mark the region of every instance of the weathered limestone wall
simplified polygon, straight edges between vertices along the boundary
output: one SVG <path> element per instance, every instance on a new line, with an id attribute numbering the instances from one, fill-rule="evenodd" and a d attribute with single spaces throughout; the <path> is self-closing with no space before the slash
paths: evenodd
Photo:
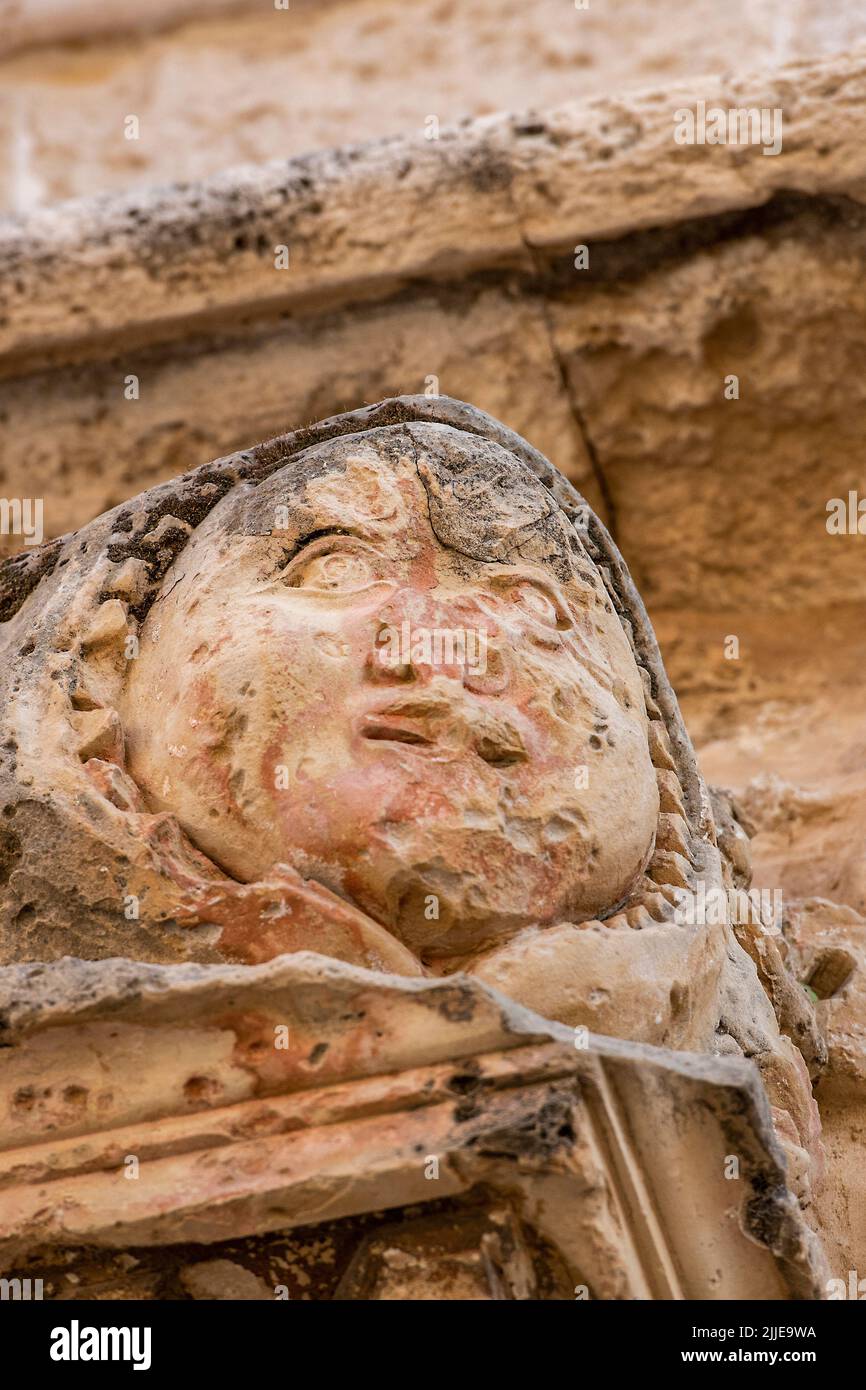
<path id="1" fill-rule="evenodd" d="M 827 499 L 863 495 L 866 160 L 866 0 L 819 8 L 795 0 L 595 3 L 582 12 L 568 0 L 413 0 L 292 0 L 289 11 L 241 0 L 153 0 L 115 12 L 90 0 L 0 0 L 0 205 L 14 216 L 0 225 L 0 495 L 44 499 L 46 536 L 69 530 L 158 480 L 310 420 L 394 393 L 434 389 L 475 402 L 524 434 L 569 473 L 611 525 L 650 607 L 707 778 L 734 788 L 752 827 L 756 884 L 785 893 L 788 948 L 799 979 L 813 983 L 832 1052 L 821 1095 L 828 1152 L 845 1181 L 823 1197 L 827 1228 L 851 1235 L 851 1268 L 865 1236 L 858 1093 L 864 1069 L 859 1019 L 866 892 L 862 839 L 866 802 L 862 752 L 865 575 L 861 537 L 827 534 Z M 674 144 L 673 112 L 697 103 L 782 109 L 783 152 Z M 752 69 L 757 78 L 698 77 Z M 588 268 L 575 267 L 576 246 L 587 246 Z M 724 395 L 730 373 L 738 377 L 738 399 Z M 2 552 L 20 549 L 20 537 L 1 537 Z"/>
<path id="2" fill-rule="evenodd" d="M 61 534 L 158 479 L 304 422 L 392 393 L 430 389 L 471 400 L 523 433 L 571 474 L 610 521 L 652 606 L 749 606 L 758 584 L 764 606 L 825 605 L 866 595 L 859 552 L 826 531 L 826 500 L 859 486 L 866 396 L 851 362 L 864 347 L 862 147 L 866 131 L 866 64 L 799 65 L 749 82 L 706 83 L 527 117 L 492 117 L 444 132 L 437 142 L 402 139 L 224 174 L 198 186 L 82 202 L 8 221 L 0 228 L 0 404 L 5 416 L 2 488 L 46 498 L 46 534 Z M 758 148 L 680 146 L 673 141 L 673 112 L 702 98 L 720 105 L 782 106 L 785 116 L 783 153 L 767 159 Z M 588 246 L 588 269 L 574 268 L 577 244 Z M 738 375 L 739 399 L 726 399 L 726 377 Z"/>
<path id="3" fill-rule="evenodd" d="M 827 534 L 827 500 L 866 490 L 861 457 L 866 415 L 859 361 L 864 353 L 863 229 L 866 65 L 841 59 L 725 83 L 702 80 L 662 93 L 571 106 L 532 117 L 490 117 L 442 132 L 440 140 L 400 139 L 224 174 L 190 187 L 80 201 L 0 225 L 0 496 L 44 498 L 46 536 L 68 531 L 161 478 L 333 412 L 400 392 L 435 389 L 472 401 L 520 431 L 568 472 L 611 524 L 648 602 L 708 778 L 737 789 L 752 816 L 757 881 L 798 897 L 818 894 L 866 913 L 861 827 L 866 811 L 866 778 L 855 755 L 862 722 L 864 572 L 859 537 Z M 701 99 L 723 105 L 782 106 L 784 151 L 675 145 L 673 111 Z M 574 247 L 586 244 L 590 266 L 576 270 Z M 289 248 L 288 269 L 275 268 L 275 246 Z M 739 399 L 724 396 L 729 374 L 739 378 Z M 738 659 L 727 659 L 731 635 L 741 644 Z M 20 548 L 20 536 L 3 536 L 6 552 Z"/>
<path id="4" fill-rule="evenodd" d="M 570 0 L 354 0 L 285 0 L 291 7 L 277 10 L 273 0 L 150 0 L 128 7 L 92 0 L 1 0 L 0 19 L 0 205 L 16 211 L 66 198 L 178 179 L 201 179 L 233 164 L 287 157 L 378 137 L 422 132 L 430 115 L 445 125 L 467 115 L 536 108 L 641 88 L 661 90 L 694 74 L 735 72 L 851 50 L 863 37 L 865 0 L 819 7 L 794 0 L 689 0 L 588 0 L 581 10 Z M 124 121 L 131 114 L 139 119 L 138 139 L 126 139 Z"/>

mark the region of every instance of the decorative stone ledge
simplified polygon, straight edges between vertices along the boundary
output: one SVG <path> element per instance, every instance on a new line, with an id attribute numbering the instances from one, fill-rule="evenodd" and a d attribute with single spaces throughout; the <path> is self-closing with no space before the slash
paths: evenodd
<path id="1" fill-rule="evenodd" d="M 100 0 L 0 0 L 0 57 L 31 46 L 147 32 L 192 18 L 200 18 L 253 8 L 254 0 L 138 0 L 134 6 L 108 7 Z"/>
<path id="2" fill-rule="evenodd" d="M 11 1118 L 0 1147 L 0 1260 L 5 1271 L 25 1261 L 30 1273 L 55 1252 L 83 1247 L 132 1248 L 258 1235 L 488 1189 L 553 1247 L 572 1281 L 595 1298 L 820 1298 L 823 1260 L 788 1191 L 763 1091 L 752 1063 L 682 1054 L 592 1036 L 578 1049 L 572 1031 L 539 1018 L 465 976 L 437 982 L 396 980 L 303 953 L 255 967 L 142 966 L 118 960 L 4 968 L 0 973 L 0 1102 Z M 737 1153 L 741 1177 L 726 1179 L 726 1155 Z M 433 1157 L 440 1176 L 428 1178 Z"/>
<path id="3" fill-rule="evenodd" d="M 493 116 L 442 131 L 439 141 L 397 138 L 228 172 L 198 184 L 69 203 L 0 223 L 0 357 L 39 354 L 39 360 L 72 360 L 116 342 L 159 341 L 262 314 L 287 315 L 395 294 L 422 281 L 452 280 L 507 264 L 532 272 L 531 253 L 613 239 L 765 204 L 775 193 L 843 194 L 862 201 L 866 192 L 866 66 L 866 61 L 798 64 L 749 79 L 704 79 L 670 89 L 534 114 Z M 781 107 L 784 117 L 783 153 L 765 158 L 759 146 L 681 146 L 674 142 L 674 113 L 700 101 L 711 107 Z M 289 246 L 290 269 L 274 269 L 274 247 Z"/>
<path id="4" fill-rule="evenodd" d="M 652 607 L 752 605 L 757 571 L 767 606 L 824 606 L 865 596 L 863 569 L 852 546 L 826 533 L 826 501 L 859 486 L 866 391 L 847 369 L 866 347 L 865 62 L 857 58 L 791 66 L 750 80 L 705 79 L 671 89 L 536 114 L 471 120 L 434 141 L 394 139 L 227 173 L 201 184 L 66 204 L 0 225 L 0 484 L 4 496 L 44 498 L 46 538 L 70 531 L 133 493 L 203 462 L 365 401 L 425 390 L 476 401 L 533 442 L 574 480 L 615 533 Z M 682 146 L 674 142 L 674 112 L 699 102 L 783 109 L 783 153 L 767 158 L 758 147 Z M 736 538 L 737 563 L 718 542 L 719 527 Z M 724 397 L 729 373 L 738 373 L 739 398 Z M 588 269 L 575 268 L 576 245 L 589 247 Z M 289 269 L 274 267 L 279 245 L 289 249 Z M 20 538 L 3 536 L 5 553 L 21 548 Z"/>

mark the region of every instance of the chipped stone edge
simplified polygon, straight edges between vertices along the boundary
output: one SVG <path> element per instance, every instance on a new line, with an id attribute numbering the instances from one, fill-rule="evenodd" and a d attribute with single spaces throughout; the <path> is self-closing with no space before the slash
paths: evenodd
<path id="1" fill-rule="evenodd" d="M 697 78 L 674 87 L 564 105 L 539 114 L 503 114 L 464 121 L 441 132 L 439 141 L 397 137 L 226 171 L 201 182 L 66 202 L 19 218 L 0 219 L 0 366 L 8 375 L 42 359 L 73 360 L 83 353 L 104 351 L 120 335 L 151 342 L 232 325 L 260 314 L 294 313 L 394 294 L 414 280 L 442 280 L 509 263 L 527 269 L 532 251 L 614 238 L 635 231 L 762 205 L 776 194 L 845 195 L 866 203 L 866 57 L 791 64 L 750 76 Z M 702 100 L 709 106 L 782 108 L 784 137 L 781 154 L 766 158 L 758 146 L 680 146 L 674 142 L 674 113 Z M 289 270 L 275 270 L 274 249 L 289 246 Z"/>
<path id="2" fill-rule="evenodd" d="M 541 1017 L 477 981 L 461 975 L 435 981 L 389 977 L 309 952 L 281 956 L 256 967 L 221 965 L 148 965 L 121 958 L 94 962 L 68 957 L 46 965 L 22 965 L 0 968 L 0 1049 L 27 1045 L 28 1038 L 49 1028 L 122 1020 L 155 1027 L 181 1019 L 190 1026 L 224 1017 L 227 1007 L 249 1009 L 277 996 L 283 1008 L 293 992 L 303 1009 L 314 995 L 321 1005 L 385 996 L 391 1005 L 432 1010 L 454 1027 L 455 1058 L 546 1041 L 562 1045 L 564 1061 L 586 1074 L 589 1085 L 603 1074 L 616 1086 L 619 1068 L 639 1063 L 658 1076 L 675 1076 L 690 1085 L 703 1083 L 720 1088 L 719 1122 L 738 1150 L 745 1146 L 755 1167 L 754 1196 L 743 1210 L 743 1233 L 775 1257 L 795 1298 L 821 1299 L 825 1262 L 819 1243 L 806 1225 L 785 1182 L 785 1161 L 773 1131 L 769 1106 L 755 1064 L 741 1059 L 677 1052 L 592 1034 L 587 1049 L 575 1050 L 573 1030 Z M 412 1056 L 413 1067 L 423 1063 L 423 1048 Z M 364 1026 L 350 1013 L 348 1031 Z M 441 1057 L 441 1038 L 433 1048 L 435 1061 Z"/>

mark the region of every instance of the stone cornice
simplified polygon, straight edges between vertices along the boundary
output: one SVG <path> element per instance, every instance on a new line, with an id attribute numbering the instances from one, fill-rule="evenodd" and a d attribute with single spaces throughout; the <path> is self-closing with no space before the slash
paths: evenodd
<path id="1" fill-rule="evenodd" d="M 0 0 L 0 57 L 36 46 L 147 32 L 191 20 L 208 18 L 252 8 L 255 0 L 139 0 L 135 6 L 108 6 L 101 0 Z"/>
<path id="2" fill-rule="evenodd" d="M 0 370 L 5 376 L 52 362 L 102 356 L 121 338 L 126 345 L 220 332 L 261 316 L 294 317 L 324 306 L 388 297 L 424 281 L 439 282 L 510 265 L 532 272 L 536 254 L 763 205 L 776 194 L 843 195 L 865 202 L 866 60 L 836 60 L 790 66 L 749 78 L 705 78 L 672 89 L 561 107 L 541 114 L 506 114 L 469 121 L 441 132 L 439 141 L 396 138 L 223 173 L 205 182 L 70 202 L 0 223 Z M 674 113 L 700 101 L 710 106 L 782 108 L 784 137 L 781 155 L 765 157 L 760 146 L 685 146 L 674 143 Z M 275 269 L 274 247 L 289 247 L 290 268 Z"/>

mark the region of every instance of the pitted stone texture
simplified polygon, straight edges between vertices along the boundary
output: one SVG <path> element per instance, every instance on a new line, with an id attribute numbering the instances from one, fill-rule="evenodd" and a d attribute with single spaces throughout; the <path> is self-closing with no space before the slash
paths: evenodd
<path id="1" fill-rule="evenodd" d="M 685 10 L 671 0 L 622 0 L 614 7 L 591 4 L 580 10 L 568 0 L 462 0 L 417 0 L 410 9 L 395 0 L 343 0 L 338 5 L 296 0 L 282 7 L 237 0 L 142 0 L 133 7 L 107 6 L 93 0 L 4 0 L 0 10 L 0 55 L 23 50 L 3 63 L 2 146 L 8 153 L 0 165 L 0 195 L 11 209 L 112 189 L 205 177 L 224 167 L 425 129 L 433 116 L 443 127 L 461 118 L 534 104 L 538 107 L 641 87 L 668 86 L 692 75 L 733 71 L 747 58 L 755 67 L 851 51 L 862 38 L 862 0 L 841 6 L 801 7 L 784 0 L 734 0 L 723 8 L 709 0 L 696 0 Z M 138 140 L 124 139 L 123 116 L 135 112 L 141 122 Z"/>

